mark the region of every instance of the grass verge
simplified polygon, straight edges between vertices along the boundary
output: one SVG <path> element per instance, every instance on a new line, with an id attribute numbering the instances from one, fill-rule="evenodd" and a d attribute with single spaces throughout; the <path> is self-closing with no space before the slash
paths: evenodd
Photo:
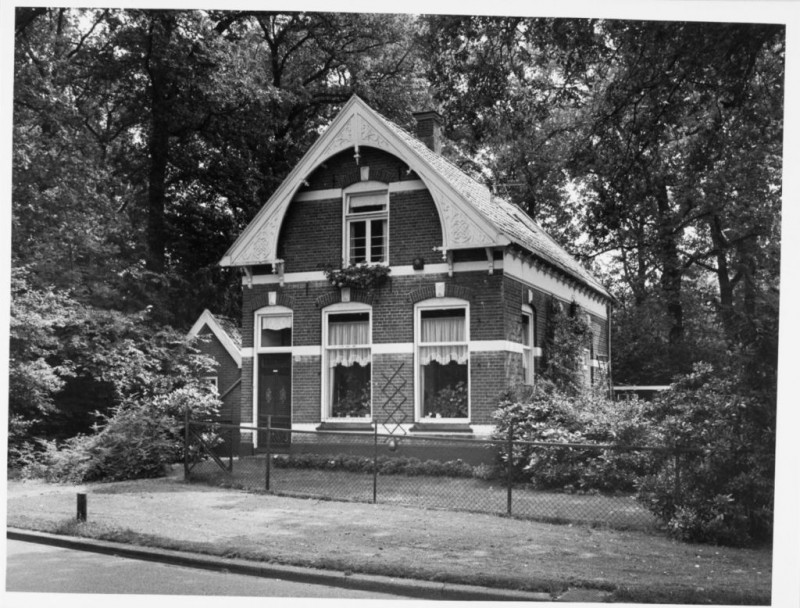
<path id="1" fill-rule="evenodd" d="M 78 490 L 89 493 L 89 523 L 74 522 L 75 488 L 28 484 L 9 484 L 9 526 L 131 544 L 272 563 L 396 577 L 560 594 L 570 587 L 609 591 L 614 602 L 755 605 L 770 604 L 770 550 L 739 550 L 679 543 L 658 535 L 570 525 L 553 525 L 490 515 L 409 508 L 388 504 L 344 503 L 224 490 L 172 480 L 144 480 L 111 484 L 90 484 Z"/>

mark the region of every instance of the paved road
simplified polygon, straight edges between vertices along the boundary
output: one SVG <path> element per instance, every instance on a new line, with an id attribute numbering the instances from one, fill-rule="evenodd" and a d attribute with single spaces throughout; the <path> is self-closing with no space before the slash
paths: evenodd
<path id="1" fill-rule="evenodd" d="M 140 594 L 273 597 L 373 599 L 408 599 L 403 596 L 262 578 L 162 564 L 55 547 L 41 544 L 7 540 L 6 592 Z"/>

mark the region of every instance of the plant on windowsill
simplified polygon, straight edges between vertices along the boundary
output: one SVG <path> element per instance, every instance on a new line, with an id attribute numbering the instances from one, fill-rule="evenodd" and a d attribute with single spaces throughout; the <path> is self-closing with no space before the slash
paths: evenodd
<path id="1" fill-rule="evenodd" d="M 357 263 L 350 263 L 348 266 L 338 269 L 331 266 L 325 266 L 324 272 L 327 279 L 333 286 L 341 288 L 346 287 L 360 289 L 378 288 L 385 283 L 391 270 L 389 266 L 379 264 Z"/>
<path id="2" fill-rule="evenodd" d="M 365 417 L 369 416 L 370 410 L 371 393 L 369 387 L 363 387 L 360 389 L 349 389 L 344 394 L 338 397 L 333 407 L 333 417 L 356 418 Z"/>
<path id="3" fill-rule="evenodd" d="M 428 412 L 426 418 L 466 418 L 468 413 L 468 393 L 466 383 L 461 381 L 454 386 L 447 386 L 441 389 L 434 395 Z"/>

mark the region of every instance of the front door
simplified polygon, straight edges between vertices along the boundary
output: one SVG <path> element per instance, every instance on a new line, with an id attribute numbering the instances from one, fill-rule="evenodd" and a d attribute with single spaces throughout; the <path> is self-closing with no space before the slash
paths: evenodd
<path id="1" fill-rule="evenodd" d="M 258 354 L 258 426 L 267 426 L 268 415 L 270 419 L 270 425 L 274 428 L 291 428 L 291 385 L 292 357 L 291 353 L 262 354 Z M 288 446 L 291 440 L 291 433 L 273 432 L 271 439 L 271 447 L 283 447 Z M 266 433 L 259 433 L 259 447 L 263 449 L 266 445 Z"/>

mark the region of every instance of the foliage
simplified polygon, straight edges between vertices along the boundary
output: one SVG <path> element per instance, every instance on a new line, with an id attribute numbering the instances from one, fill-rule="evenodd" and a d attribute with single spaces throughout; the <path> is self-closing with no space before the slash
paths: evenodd
<path id="1" fill-rule="evenodd" d="M 191 417 L 206 418 L 216 413 L 219 403 L 216 395 L 203 385 L 195 384 L 158 396 L 154 400 L 131 399 L 113 408 L 110 414 L 102 417 L 93 434 L 71 437 L 59 445 L 54 441 L 40 441 L 41 452 L 29 454 L 22 475 L 29 477 L 40 477 L 50 481 L 66 482 L 113 481 L 163 476 L 165 466 L 181 459 L 183 454 L 183 428 L 185 412 L 189 412 Z"/>
<path id="2" fill-rule="evenodd" d="M 218 267 L 218 260 L 347 99 L 355 92 L 387 115 L 405 122 L 428 94 L 417 73 L 420 57 L 413 45 L 414 18 L 406 15 L 182 10 L 18 8 L 15 33 L 13 229 L 12 254 L 17 265 L 31 266 L 37 287 L 69 288 L 80 302 L 134 313 L 152 304 L 154 319 L 178 327 L 188 327 L 206 306 L 229 316 L 238 316 L 237 274 Z"/>
<path id="3" fill-rule="evenodd" d="M 650 414 L 654 427 L 654 438 L 665 445 L 700 447 L 702 454 L 681 456 L 679 494 L 675 494 L 675 469 L 667 462 L 656 474 L 643 479 L 638 496 L 668 527 L 675 536 L 686 540 L 738 545 L 767 541 L 771 537 L 774 489 L 774 442 L 775 408 L 774 394 L 743 389 L 734 368 L 717 370 L 706 364 L 698 364 L 692 373 L 679 379 L 654 402 Z"/>
<path id="4" fill-rule="evenodd" d="M 349 388 L 342 394 L 338 393 L 334 395 L 334 402 L 332 408 L 334 417 L 362 417 L 369 416 L 371 405 L 371 389 L 369 381 L 359 387 Z"/>
<path id="5" fill-rule="evenodd" d="M 438 390 L 431 400 L 429 406 L 426 398 L 426 417 L 457 418 L 466 418 L 468 414 L 468 391 L 466 383 L 462 380 L 453 385 L 448 385 Z"/>
<path id="6" fill-rule="evenodd" d="M 566 310 L 562 303 L 552 300 L 550 304 L 550 312 L 548 322 L 548 333 L 546 339 L 546 358 L 542 376 L 554 384 L 559 391 L 569 394 L 578 394 L 584 389 L 585 381 L 582 370 L 584 350 L 588 345 L 589 335 L 589 326 L 578 304 L 572 303 Z"/>
<path id="7" fill-rule="evenodd" d="M 432 57 L 428 74 L 446 119 L 447 133 L 471 158 L 487 161 L 486 178 L 586 263 L 602 258 L 604 264 L 594 268 L 605 276 L 616 297 L 625 304 L 614 352 L 620 354 L 615 377 L 651 383 L 685 373 L 719 342 L 763 352 L 767 361 L 775 361 L 774 332 L 765 331 L 776 317 L 771 302 L 778 290 L 785 27 L 772 25 L 467 16 L 427 16 L 422 19 L 421 43 Z"/>
<path id="8" fill-rule="evenodd" d="M 61 346 L 58 332 L 70 323 L 76 312 L 76 305 L 66 293 L 49 288 L 41 291 L 29 288 L 29 273 L 24 269 L 12 269 L 11 288 L 9 382 L 9 411 L 11 415 L 32 418 L 51 412 L 54 408 L 53 395 L 62 389 L 66 378 L 74 374 L 72 362 L 65 360 L 58 361 L 56 355 Z"/>
<path id="9" fill-rule="evenodd" d="M 443 477 L 475 477 L 475 472 L 472 466 L 460 460 L 442 462 L 435 460 L 427 460 L 423 461 L 414 457 L 393 457 L 379 456 L 377 460 L 378 474 L 385 475 L 426 476 Z M 273 464 L 280 468 L 314 469 L 325 470 L 338 470 L 363 473 L 373 473 L 375 460 L 366 456 L 357 456 L 341 454 L 332 456 L 323 454 L 307 453 L 285 455 L 279 454 L 273 457 Z"/>
<path id="10" fill-rule="evenodd" d="M 92 478 L 118 478 L 138 474 L 153 474 L 165 459 L 172 458 L 180 446 L 180 439 L 173 431 L 181 422 L 184 409 L 200 413 L 211 412 L 218 404 L 217 398 L 208 394 L 203 378 L 214 370 L 215 363 L 186 344 L 182 334 L 152 322 L 147 311 L 134 315 L 99 309 L 79 303 L 63 292 L 33 289 L 28 285 L 26 270 L 13 269 L 10 375 L 10 430 L 9 457 L 12 464 L 29 464 L 30 475 L 52 466 L 49 477 Z M 99 423 L 93 434 L 74 437 L 59 445 L 54 441 L 34 442 L 35 436 L 69 438 L 78 430 L 85 434 L 89 429 L 74 429 L 65 436 L 59 426 L 66 419 L 60 393 L 74 382 L 87 389 L 80 406 L 87 417 L 92 410 Z"/>
<path id="11" fill-rule="evenodd" d="M 646 422 L 643 417 L 644 404 L 635 399 L 621 402 L 611 401 L 601 392 L 587 392 L 576 395 L 562 393 L 551 383 L 542 380 L 528 395 L 509 393 L 503 396 L 494 414 L 495 426 L 494 437 L 499 440 L 506 439 L 510 429 L 514 440 L 546 443 L 551 445 L 538 447 L 523 445 L 515 446 L 512 456 L 512 466 L 514 477 L 519 480 L 528 480 L 540 488 L 587 492 L 630 492 L 634 489 L 637 478 L 649 470 L 649 456 L 641 451 L 617 449 L 558 447 L 558 444 L 603 444 L 618 447 L 647 445 L 651 438 Z M 507 463 L 507 455 L 501 452 L 500 458 Z"/>
<path id="12" fill-rule="evenodd" d="M 328 266 L 324 270 L 325 276 L 332 285 L 339 288 L 346 287 L 360 289 L 378 288 L 382 286 L 386 281 L 391 270 L 390 266 L 379 264 L 357 263 L 359 264 L 352 264 L 340 269 Z"/>

